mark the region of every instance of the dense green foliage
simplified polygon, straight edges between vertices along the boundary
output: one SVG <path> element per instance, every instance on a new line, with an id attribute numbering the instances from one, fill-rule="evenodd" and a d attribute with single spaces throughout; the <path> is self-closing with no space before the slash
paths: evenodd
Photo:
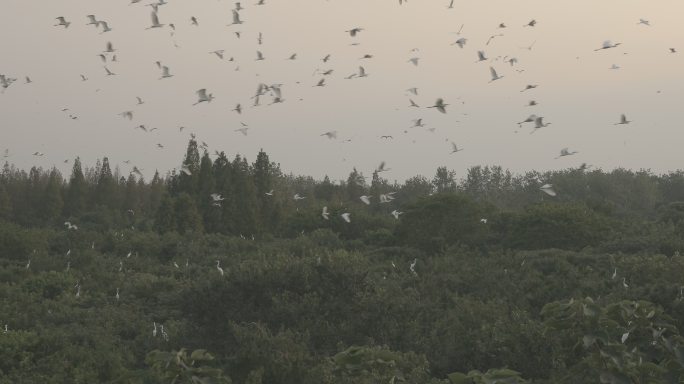
<path id="1" fill-rule="evenodd" d="M 262 151 L 253 165 L 240 155 L 230 162 L 224 153 L 212 159 L 192 140 L 183 162 L 183 171 L 145 181 L 135 174 L 123 176 L 104 159 L 93 168 L 84 168 L 77 158 L 68 181 L 55 170 L 32 169 L 27 173 L 6 165 L 0 177 L 0 325 L 8 331 L 0 333 L 0 383 L 396 383 L 676 383 L 684 380 L 684 340 L 679 331 L 684 325 L 684 256 L 684 174 L 574 169 L 517 176 L 496 167 L 474 167 L 460 181 L 447 168 L 440 168 L 432 181 L 418 175 L 402 184 L 390 183 L 375 172 L 369 185 L 356 169 L 341 183 L 286 175 Z M 554 183 L 558 196 L 550 197 L 537 189 L 543 183 Z M 379 195 L 393 192 L 394 201 L 379 204 Z M 363 204 L 360 195 L 372 195 L 372 205 Z M 340 218 L 343 212 L 351 213 L 350 224 Z M 210 194 L 220 194 L 223 200 L 213 201 Z M 394 209 L 403 213 L 396 219 L 390 214 Z M 329 221 L 320 214 L 328 206 Z M 294 193 L 307 198 L 294 201 Z"/>

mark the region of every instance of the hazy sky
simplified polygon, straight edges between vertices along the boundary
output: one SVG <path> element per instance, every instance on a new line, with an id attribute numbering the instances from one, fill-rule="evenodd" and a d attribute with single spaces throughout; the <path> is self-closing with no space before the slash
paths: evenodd
<path id="1" fill-rule="evenodd" d="M 680 20 L 684 7 L 683 1 L 582 0 L 564 1 L 532 0 L 455 0 L 453 9 L 446 9 L 450 0 L 411 0 L 400 6 L 397 0 L 267 0 L 264 6 L 242 1 L 242 25 L 231 25 L 232 0 L 170 0 L 157 11 L 164 28 L 145 30 L 151 25 L 149 0 L 130 5 L 128 0 L 62 0 L 37 3 L 23 0 L 4 0 L 0 36 L 0 74 L 19 79 L 0 95 L 0 150 L 9 149 L 9 161 L 20 167 L 57 165 L 68 177 L 71 164 L 62 162 L 79 155 L 87 166 L 106 155 L 126 173 L 136 164 L 149 179 L 156 168 L 163 173 L 179 166 L 191 132 L 215 150 L 244 154 L 252 162 L 261 147 L 289 173 L 344 179 L 354 166 L 367 175 L 382 161 L 387 161 L 386 178 L 400 181 L 419 173 L 430 177 L 443 164 L 461 175 L 471 165 L 498 164 L 515 171 L 567 168 L 585 163 L 604 168 L 649 168 L 657 172 L 682 168 L 682 127 L 679 121 L 684 97 L 684 28 Z M 282 84 L 284 103 L 270 105 L 272 97 L 261 97 L 261 106 L 251 107 L 258 84 Z M 517 123 L 533 113 L 552 124 L 530 135 L 531 124 L 519 129 Z M 99 55 L 111 41 L 118 61 L 105 63 L 116 76 L 107 76 Z M 108 22 L 113 31 L 107 32 L 86 23 L 88 13 Z M 215 95 L 215 101 L 194 106 L 200 87 Z M 449 104 L 446 115 L 428 108 L 441 96 Z M 313 87 L 323 76 L 315 70 L 334 69 L 323 87 Z M 161 79 L 156 60 L 169 67 L 173 78 Z M 605 40 L 622 43 L 619 47 L 595 52 Z M 362 64 L 369 76 L 346 80 Z M 490 84 L 490 65 L 505 77 Z M 54 26 L 59 15 L 72 23 L 68 29 Z M 564 147 L 580 153 L 554 160 Z M 135 114 L 132 122 L 117 115 L 130 109 Z M 355 27 L 365 28 L 355 38 L 344 31 Z M 633 123 L 615 126 L 623 112 Z M 489 60 L 477 63 L 477 50 L 484 50 Z M 247 137 L 236 131 L 243 122 L 249 126 Z M 451 44 L 461 37 L 468 39 L 463 49 Z M 425 128 L 413 127 L 412 119 L 423 118 Z M 225 61 L 208 52 L 225 49 Z M 141 124 L 158 130 L 148 133 L 134 128 Z M 502 62 L 505 56 L 519 59 L 515 66 Z M 451 155 L 451 141 L 465 150 Z M 319 135 L 337 130 L 336 141 Z M 422 108 L 408 108 L 410 96 Z M 421 58 L 417 67 L 407 61 L 412 57 Z M 230 111 L 241 102 L 243 114 Z M 638 25 L 640 17 L 649 21 L 652 26 Z M 198 18 L 199 26 L 190 25 L 190 16 Z M 418 97 L 405 90 L 417 86 Z M 259 32 L 263 33 L 263 45 L 256 43 Z M 255 61 L 259 49 L 266 60 Z M 327 53 L 332 56 L 326 64 L 320 61 Z M 536 27 L 522 27 L 534 18 Z M 527 84 L 539 86 L 521 93 Z M 146 102 L 136 106 L 136 95 Z M 487 44 L 489 36 L 503 33 Z M 296 61 L 285 60 L 297 52 Z M 532 99 L 540 105 L 525 106 Z M 34 82 L 24 84 L 26 75 Z"/>

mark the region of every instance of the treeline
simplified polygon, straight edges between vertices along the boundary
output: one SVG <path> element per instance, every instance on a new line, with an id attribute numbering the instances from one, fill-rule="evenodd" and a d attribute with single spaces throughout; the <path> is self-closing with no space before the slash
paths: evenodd
<path id="1" fill-rule="evenodd" d="M 191 139 L 179 172 L 156 175 L 148 182 L 135 172 L 123 177 L 105 158 L 89 169 L 76 160 L 68 180 L 57 171 L 34 168 L 27 173 L 6 164 L 0 178 L 0 327 L 0 383 L 324 383 L 403 383 L 464 384 L 489 383 L 678 383 L 684 380 L 684 284 L 684 173 L 656 175 L 646 171 L 572 169 L 515 175 L 498 167 L 473 167 L 461 178 L 442 166 L 431 180 L 418 176 L 400 184 L 387 182 L 377 171 L 368 181 L 356 169 L 342 182 L 287 175 L 261 151 L 253 164 L 240 155 L 231 160 L 223 153 L 211 157 Z M 558 195 L 549 196 L 538 188 L 552 183 Z M 328 207 L 329 219 L 323 218 L 322 207 Z M 350 223 L 339 216 L 350 212 Z M 371 196 L 370 206 L 359 197 Z"/>
<path id="2" fill-rule="evenodd" d="M 391 183 L 376 171 L 369 180 L 354 168 L 347 180 L 332 182 L 327 176 L 321 181 L 285 173 L 261 150 L 252 164 L 240 154 L 230 160 L 224 152 L 217 153 L 214 160 L 191 139 L 179 172 L 174 171 L 162 176 L 157 171 L 148 183 L 137 169 L 125 176 L 104 158 L 93 167 L 84 167 L 76 157 L 70 177 L 66 180 L 57 169 L 45 170 L 34 167 L 27 173 L 6 163 L 0 176 L 0 218 L 26 227 L 63 227 L 66 221 L 79 228 L 100 231 L 134 228 L 143 231 L 191 233 L 216 233 L 253 238 L 291 237 L 320 228 L 328 228 L 345 239 L 354 239 L 382 244 L 406 244 L 433 251 L 455 243 L 471 245 L 500 245 L 506 248 L 541 249 L 551 247 L 574 249 L 601 244 L 621 248 L 648 249 L 670 254 L 679 248 L 684 215 L 684 173 L 679 171 L 661 175 L 618 169 L 608 172 L 580 168 L 542 173 L 537 172 L 515 175 L 497 166 L 471 167 L 461 179 L 445 167 L 438 168 L 432 180 L 417 175 L 401 183 Z M 549 197 L 538 189 L 544 183 L 552 183 L 559 196 Z M 387 203 L 379 203 L 380 194 L 390 194 L 394 199 Z M 341 219 L 340 213 L 351 213 L 352 226 Z M 359 198 L 364 195 L 371 196 L 371 205 L 366 205 Z M 330 213 L 330 220 L 324 219 L 321 214 L 324 205 Z M 404 220 L 395 220 L 391 214 L 396 209 Z"/>

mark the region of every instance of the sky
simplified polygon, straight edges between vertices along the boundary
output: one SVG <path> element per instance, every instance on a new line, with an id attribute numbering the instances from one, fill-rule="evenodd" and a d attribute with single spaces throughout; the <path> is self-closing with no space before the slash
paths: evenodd
<path id="1" fill-rule="evenodd" d="M 684 12 L 682 0 L 637 1 L 633 0 L 517 0 L 455 0 L 451 9 L 448 0 L 361 0 L 266 0 L 264 6 L 242 1 L 241 25 L 232 25 L 233 0 L 169 0 L 157 10 L 162 28 L 151 28 L 151 0 L 129 5 L 129 0 L 65 0 L 37 3 L 20 0 L 5 0 L 0 28 L 0 74 L 18 80 L 0 93 L 0 150 L 20 168 L 57 166 L 68 177 L 74 157 L 91 166 L 105 155 L 127 175 L 135 164 L 149 180 L 156 169 L 163 173 L 180 166 L 191 133 L 208 145 L 208 152 L 225 151 L 231 159 L 238 153 L 253 161 L 261 148 L 287 173 L 344 180 L 354 166 L 368 176 L 384 160 L 390 170 L 382 174 L 386 179 L 401 181 L 418 174 L 431 178 L 438 166 L 446 166 L 462 177 L 469 166 L 497 164 L 516 172 L 576 167 L 583 163 L 608 170 L 618 167 L 666 172 L 682 168 L 680 111 L 684 94 L 684 28 L 679 19 Z M 260 106 L 252 107 L 258 84 L 281 84 L 283 102 L 274 104 L 269 94 L 260 97 Z M 534 113 L 551 124 L 531 134 L 533 126 L 516 124 Z M 88 13 L 107 22 L 112 31 L 86 24 Z M 195 105 L 200 88 L 206 88 L 216 99 Z M 439 97 L 448 104 L 445 115 L 431 107 Z M 100 57 L 110 41 L 116 51 L 104 63 Z M 156 61 L 168 67 L 173 77 L 162 79 Z M 621 44 L 615 48 L 597 51 L 606 39 Z M 504 78 L 490 82 L 490 65 Z M 562 147 L 578 153 L 556 159 Z M 344 79 L 357 72 L 362 65 L 368 76 Z M 71 23 L 69 27 L 55 26 L 60 15 Z M 623 112 L 631 123 L 615 126 Z M 477 62 L 477 50 L 483 50 L 488 60 Z M 460 37 L 468 40 L 463 48 L 453 44 Z M 338 133 L 335 140 L 320 135 L 332 131 Z M 354 38 L 345 30 L 363 28 Z M 223 60 L 210 52 L 225 49 Z M 413 119 L 421 119 L 425 127 L 414 127 Z M 452 154 L 452 142 L 464 150 Z M 132 110 L 132 121 L 119 115 Z M 264 60 L 256 61 L 256 50 L 263 52 Z M 248 126 L 247 136 L 235 130 Z M 106 76 L 104 65 L 117 75 Z M 242 114 L 232 110 L 240 102 Z M 134 128 L 142 124 L 152 133 Z M 324 77 L 326 86 L 314 86 Z M 538 86 L 521 93 L 528 84 Z M 421 107 L 410 107 L 410 98 Z M 418 96 L 406 91 L 416 87 Z M 535 27 L 523 26 L 535 19 Z M 408 61 L 419 57 L 418 66 Z M 192 15 L 200 25 L 191 25 Z M 531 99 L 539 105 L 526 106 Z M 333 69 L 326 77 L 320 72 Z"/>

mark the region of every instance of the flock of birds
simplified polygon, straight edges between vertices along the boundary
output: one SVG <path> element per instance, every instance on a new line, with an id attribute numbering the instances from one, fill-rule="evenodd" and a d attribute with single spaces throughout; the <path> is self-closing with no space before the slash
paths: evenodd
<path id="1" fill-rule="evenodd" d="M 284 89 L 290 85 L 278 83 L 270 84 L 258 83 L 256 91 L 253 95 L 244 97 L 250 101 L 237 103 L 230 110 L 241 116 L 246 104 L 251 103 L 252 109 L 261 106 L 264 98 L 271 97 L 269 105 L 285 103 Z M 160 16 L 169 2 L 164 0 L 143 4 L 141 0 L 132 0 L 129 5 L 137 5 L 150 7 L 150 23 L 145 29 L 169 30 L 174 46 L 179 47 L 174 38 L 176 31 L 176 23 L 163 20 Z M 489 58 L 483 47 L 478 47 L 475 63 L 489 62 L 490 84 L 506 77 L 497 71 L 494 63 L 500 61 L 515 69 L 519 74 L 525 71 L 520 68 L 520 59 L 511 55 Z M 112 68 L 121 60 L 117 53 L 126 51 L 117 49 L 115 42 L 106 40 L 102 52 L 93 53 L 100 58 L 105 76 L 119 76 Z M 249 23 L 241 17 L 245 6 L 240 2 L 236 2 L 230 11 L 227 25 L 238 39 L 244 37 L 239 27 Z M 114 29 L 107 20 L 100 18 L 98 14 L 84 15 L 85 25 L 91 26 L 105 36 Z M 532 124 L 531 135 L 552 124 L 542 116 L 534 113 L 516 124 L 521 127 Z M 327 79 L 338 70 L 334 68 L 316 68 L 313 74 L 321 77 L 312 83 L 312 87 L 328 87 Z M 196 89 L 196 100 L 192 105 L 197 107 L 203 104 L 209 104 L 217 97 L 207 88 Z M 347 33 L 352 45 L 360 46 L 365 27 L 355 26 L 339 33 Z M 171 69 L 172 64 L 155 61 L 159 71 L 159 80 L 165 80 L 177 77 Z M 505 37 L 505 31 L 510 28 L 502 21 L 496 28 L 496 32 L 487 39 L 483 46 L 490 46 L 494 41 Z M 424 108 L 435 110 L 442 114 L 447 114 L 450 104 L 442 97 L 435 97 L 435 103 Z M 264 37 L 260 31 L 256 36 L 254 61 L 269 60 L 260 47 L 263 43 Z M 66 30 L 73 24 L 72 16 L 56 16 L 54 27 Z M 464 49 L 471 43 L 463 34 L 464 24 L 455 33 L 459 36 L 451 45 Z M 363 65 L 359 65 L 357 70 L 343 78 L 348 80 L 365 78 L 371 76 Z M 218 49 L 207 53 L 222 61 L 237 62 L 237 58 L 227 55 L 225 49 Z M 0 84 L 3 92 L 8 90 L 18 78 L 0 73 Z M 620 47 L 622 43 L 607 40 L 593 51 L 604 51 Z M 423 117 L 414 118 L 411 128 L 425 128 L 433 133 L 436 128 L 427 128 Z M 201 25 L 199 18 L 189 14 L 187 20 L 181 22 L 198 29 Z M 124 119 L 132 122 L 135 118 L 136 112 L 132 109 L 127 109 L 118 114 Z M 247 136 L 250 130 L 249 124 L 240 121 L 240 126 L 233 130 L 237 133 Z M 158 128 L 141 123 L 133 128 L 148 133 L 155 132 Z M 579 151 L 562 148 L 556 158 L 575 155 Z M 451 154 L 459 153 L 465 149 L 448 139 L 444 139 L 450 142 Z M 321 134 L 331 140 L 337 140 L 339 134 L 335 129 Z M 332 63 L 334 59 L 333 54 L 324 54 L 319 61 L 324 64 Z M 410 95 L 407 108 L 421 110 L 420 106 Z M 521 27 L 535 29 L 538 23 L 537 19 L 531 19 Z M 412 56 L 406 62 L 417 67 L 421 61 L 420 56 Z M 62 112 L 68 113 L 69 119 L 78 120 L 78 115 L 69 108 L 63 108 Z M 519 92 L 532 92 L 540 86 L 536 84 L 528 84 Z M 615 124 L 620 125 L 631 124 L 624 113 Z M 637 24 L 647 28 L 651 27 L 650 21 L 641 18 Z M 359 60 L 371 61 L 375 55 L 366 52 Z M 291 61 L 299 60 L 296 51 L 284 59 Z M 418 96 L 418 87 L 413 87 L 406 90 L 413 96 Z M 527 103 L 526 107 L 537 107 L 540 103 L 533 99 Z M 135 96 L 137 106 L 142 106 L 146 102 L 139 96 Z M 246 7 L 267 5 L 266 1 L 261 0 Z M 395 135 L 380 135 L 381 140 L 393 140 Z M 36 151 L 32 154 L 37 157 L 44 157 L 44 152 Z M 26 86 L 34 82 L 29 76 L 25 76 Z M 141 168 L 135 167 L 131 172 L 142 175 Z M 89 81 L 88 76 L 79 73 L 81 81 Z M 454 8 L 454 2 L 450 1 L 446 6 L 447 10 Z M 164 149 L 165 145 L 161 143 L 155 143 L 156 149 Z M 520 49 L 532 50 L 536 42 Z M 673 54 L 678 51 L 674 48 L 669 48 L 669 53 Z M 416 48 L 410 51 L 415 55 L 421 50 Z M 181 126 L 177 128 L 181 133 L 187 127 Z M 202 147 L 207 150 L 208 144 L 203 142 Z M 399 6 L 408 2 L 400 0 Z M 613 65 L 612 69 L 619 69 L 618 65 Z M 239 64 L 234 70 L 240 70 Z M 352 141 L 346 138 L 343 142 Z M 6 150 L 5 157 L 9 157 Z"/>
<path id="2" fill-rule="evenodd" d="M 489 57 L 485 49 L 505 37 L 509 26 L 502 22 L 496 26 L 496 32 L 490 35 L 474 53 L 475 65 L 489 64 L 488 84 L 497 83 L 508 76 L 496 66 L 505 64 L 505 69 L 516 71 L 511 73 L 522 73 L 521 60 L 512 55 Z M 129 52 L 125 49 L 119 49 L 117 42 L 105 39 L 114 28 L 109 22 L 98 15 L 82 15 L 86 26 L 92 26 L 103 38 L 103 50 L 92 54 L 100 59 L 102 77 L 118 77 L 117 63 L 126 59 Z M 231 111 L 241 118 L 246 109 L 285 103 L 285 92 L 292 84 L 258 82 L 254 94 L 244 96 L 243 101 L 229 105 Z M 169 4 L 168 0 L 161 0 L 143 5 L 141 0 L 131 0 L 129 5 L 150 7 L 150 18 L 147 30 L 168 30 L 173 46 L 180 49 L 174 37 L 176 33 L 176 23 L 164 19 L 164 8 Z M 421 114 L 433 109 L 438 114 L 451 114 L 451 104 L 443 97 L 436 95 L 432 96 L 433 103 L 425 106 L 419 98 L 419 87 L 406 88 L 407 104 L 405 109 Z M 330 80 L 340 69 L 331 67 L 336 59 L 332 53 L 321 54 L 317 63 L 328 68 L 315 68 L 312 75 L 318 77 L 313 81 L 300 80 L 295 84 L 316 88 L 330 87 Z M 262 47 L 265 37 L 262 32 L 250 36 L 255 37 L 255 56 L 250 59 L 232 57 L 223 49 L 209 51 L 207 57 L 235 64 L 234 71 L 241 71 L 238 62 L 273 60 Z M 235 2 L 229 10 L 226 25 L 238 40 L 248 36 L 240 27 L 250 23 L 242 17 L 245 6 L 240 2 Z M 346 80 L 358 81 L 373 75 L 365 67 L 374 60 L 374 54 L 366 53 L 355 57 L 364 65 L 358 65 L 350 74 L 340 77 Z M 533 113 L 521 121 L 510 123 L 520 129 L 531 125 L 530 135 L 551 125 L 543 115 Z M 200 88 L 195 91 L 195 102 L 190 105 L 194 108 L 201 108 L 219 98 L 208 88 Z M 155 61 L 160 81 L 171 81 L 181 76 L 173 70 L 173 63 Z M 347 35 L 351 46 L 362 46 L 365 27 L 353 26 L 348 29 L 338 31 Z M 370 205 L 377 197 L 378 204 L 391 204 L 395 199 L 395 192 L 388 192 L 377 196 L 363 195 L 358 198 L 364 205 Z M 455 32 L 457 36 L 450 45 L 461 51 L 473 44 L 464 34 L 464 24 Z M 18 79 L 16 75 L 0 74 L 0 90 L 4 94 L 9 93 Z M 347 223 L 352 223 L 351 212 L 344 211 L 333 216 L 326 205 L 320 213 L 322 220 L 330 220 L 334 216 Z M 78 20 L 75 15 L 55 17 L 54 27 L 66 30 Z M 608 40 L 594 48 L 588 47 L 587 51 L 593 50 L 597 54 L 620 47 L 622 43 Z M 552 184 L 540 179 L 538 183 L 540 192 L 547 196 L 554 197 L 558 195 Z M 427 126 L 426 121 L 422 116 L 417 116 L 408 128 L 412 129 L 421 128 L 434 133 L 435 128 Z M 421 66 L 420 48 L 412 49 L 406 64 L 415 67 Z M 137 110 L 125 107 L 118 115 L 123 119 L 131 122 L 136 120 Z M 199 29 L 202 24 L 198 16 L 188 15 L 186 20 L 179 21 L 190 27 Z M 159 129 L 142 122 L 136 122 L 135 129 L 149 134 Z M 236 133 L 246 136 L 250 133 L 250 124 L 240 120 L 240 126 L 234 129 Z M 319 134 L 330 141 L 337 141 L 341 133 L 336 130 L 330 130 Z M 208 196 L 214 206 L 220 207 L 225 199 L 221 194 L 214 193 Z M 562 147 L 556 159 L 579 154 L 577 150 Z M 450 154 L 460 153 L 465 149 L 449 139 L 445 139 L 449 144 Z M 79 120 L 79 115 L 67 106 L 60 110 L 71 120 Z M 532 95 L 540 84 L 527 84 L 518 92 Z M 135 100 L 135 108 L 144 108 L 145 100 L 140 96 L 131 94 L 131 101 Z M 159 333 L 168 340 L 164 327 L 154 322 L 154 337 Z M 538 22 L 535 18 L 517 28 L 536 29 Z M 623 113 L 614 124 L 625 125 L 632 123 Z M 390 171 L 384 161 L 373 170 L 379 173 Z M 295 61 L 300 60 L 299 54 L 294 52 L 280 60 Z M 650 20 L 641 19 L 636 23 L 640 27 L 651 28 Z M 90 77 L 83 73 L 72 76 L 82 82 L 88 82 Z M 64 225 L 66 230 L 77 231 L 79 226 L 67 221 Z M 537 108 L 541 103 L 532 98 L 524 107 Z M 259 0 L 245 7 L 267 6 L 266 0 Z M 28 87 L 35 81 L 25 74 L 23 84 Z M 131 171 L 141 177 L 143 169 L 133 165 Z M 385 134 L 377 137 L 382 140 L 394 140 L 394 135 Z M 75 297 L 82 295 L 80 282 L 75 285 Z M 403 212 L 395 209 L 390 214 L 398 220 Z M 454 0 L 449 0 L 445 7 L 448 11 L 454 9 Z M 189 175 L 193 172 L 183 165 L 178 171 Z M 296 193 L 292 198 L 296 202 L 308 198 Z M 222 277 L 225 272 L 217 259 L 216 268 Z M 535 47 L 536 41 L 520 49 L 530 51 Z M 411 273 L 416 274 L 416 259 L 409 267 Z M 667 48 L 667 54 L 677 54 L 677 48 Z M 43 157 L 45 152 L 36 151 L 31 154 L 36 157 Z M 164 150 L 165 144 L 155 143 L 155 148 Z M 120 300 L 120 289 L 116 288 L 115 300 Z M 4 160 L 10 157 L 9 148 L 4 151 Z M 610 70 L 620 70 L 620 65 L 613 64 Z M 201 142 L 201 148 L 208 150 L 209 144 Z M 271 190 L 265 194 L 271 196 L 279 192 Z M 187 127 L 179 126 L 178 132 L 183 132 Z M 399 5 L 404 5 L 408 0 L 399 0 Z M 123 271 L 123 262 L 119 263 L 119 271 Z M 343 138 L 341 142 L 350 142 L 350 138 Z M 481 222 L 487 225 L 487 219 L 482 217 Z M 623 287 L 628 288 L 626 281 L 623 277 Z M 27 271 L 31 265 L 30 259 L 26 265 Z M 181 268 L 175 261 L 174 268 Z M 582 169 L 590 167 L 584 163 Z M 68 262 L 67 271 L 72 266 Z"/>

